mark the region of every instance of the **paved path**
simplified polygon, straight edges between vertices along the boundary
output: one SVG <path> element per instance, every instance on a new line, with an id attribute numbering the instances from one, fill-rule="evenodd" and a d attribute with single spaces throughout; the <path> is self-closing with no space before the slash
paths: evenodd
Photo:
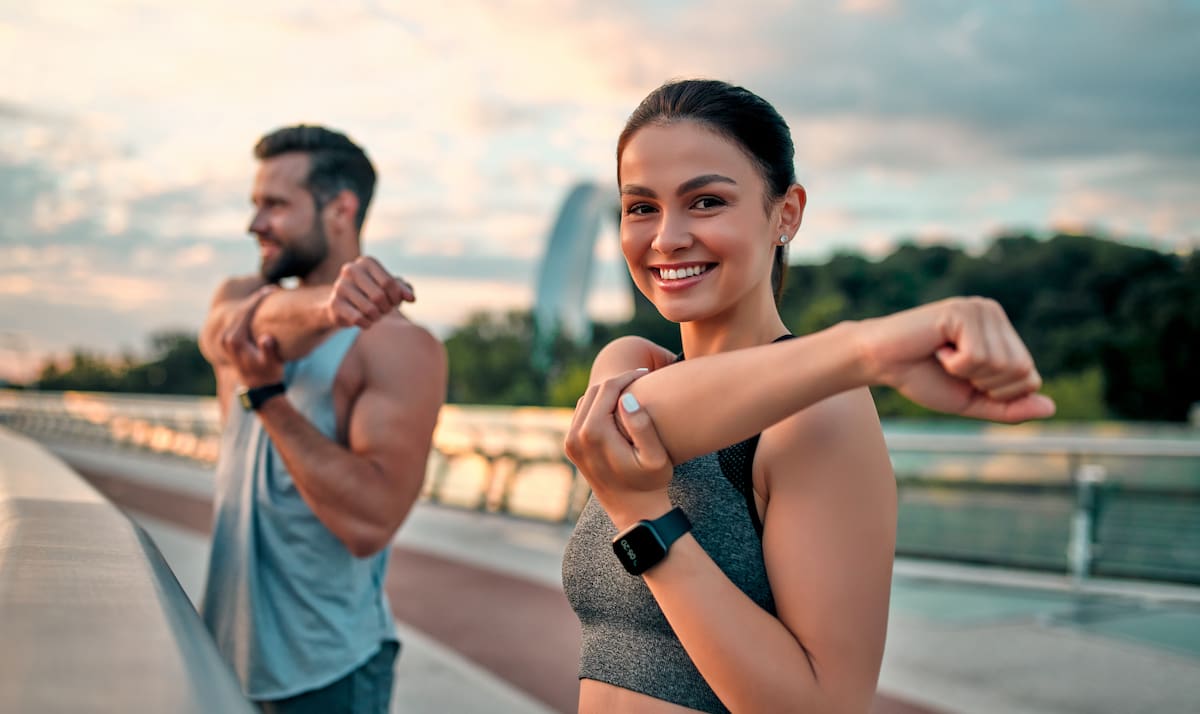
<path id="1" fill-rule="evenodd" d="M 874 712 L 878 714 L 916 714 L 920 712 L 1200 712 L 1200 589 L 1100 581 L 1080 592 L 1062 577 L 900 560 L 894 583 L 888 645 Z M 420 504 L 397 536 L 389 568 L 388 590 L 406 645 L 397 669 L 396 712 L 566 712 L 575 710 L 578 627 L 559 586 L 559 562 L 568 527 Z M 141 455 L 109 454 L 73 447 L 56 447 L 57 452 L 148 528 L 194 601 L 202 584 L 212 476 L 192 466 Z"/>

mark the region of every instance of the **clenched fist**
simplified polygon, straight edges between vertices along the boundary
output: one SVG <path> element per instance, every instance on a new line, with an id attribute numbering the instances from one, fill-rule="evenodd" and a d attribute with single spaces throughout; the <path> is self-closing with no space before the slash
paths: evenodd
<path id="1" fill-rule="evenodd" d="M 328 302 L 325 307 L 330 323 L 339 327 L 356 326 L 366 329 L 403 303 L 416 301 L 412 286 L 405 281 L 392 275 L 373 257 L 361 256 L 343 265 L 333 285 Z"/>

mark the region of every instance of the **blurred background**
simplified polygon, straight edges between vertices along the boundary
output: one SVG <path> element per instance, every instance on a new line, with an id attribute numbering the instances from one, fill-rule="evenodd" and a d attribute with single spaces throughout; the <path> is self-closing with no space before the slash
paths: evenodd
<path id="1" fill-rule="evenodd" d="M 706 76 L 740 83 L 773 103 L 790 123 L 810 204 L 792 252 L 783 317 L 796 333 L 898 310 L 952 294 L 981 294 L 1000 300 L 1029 345 L 1060 411 L 1050 422 L 1008 428 L 937 417 L 882 389 L 875 391 L 902 494 L 893 623 L 881 686 L 880 711 L 1184 711 L 1200 690 L 1200 506 L 1200 42 L 1198 1 L 965 3 L 844 0 L 837 2 L 553 2 L 206 2 L 180 6 L 134 1 L 0 3 L 0 383 L 0 425 L 38 440 L 146 529 L 193 601 L 201 578 L 217 432 L 212 376 L 195 343 L 212 291 L 225 276 L 256 271 L 257 250 L 248 232 L 254 141 L 278 126 L 311 121 L 343 130 L 367 149 L 381 177 L 364 233 L 364 250 L 415 285 L 419 300 L 405 311 L 445 340 L 451 360 L 450 394 L 427 477 L 425 500 L 397 544 L 393 597 L 417 653 L 398 669 L 397 697 L 415 711 L 494 710 L 508 696 L 515 711 L 572 709 L 574 626 L 568 611 L 556 625 L 529 625 L 559 644 L 548 661 L 519 653 L 529 634 L 516 616 L 511 644 L 491 652 L 474 630 L 500 626 L 464 613 L 495 610 L 476 582 L 543 612 L 558 611 L 557 556 L 587 490 L 560 452 L 561 435 L 596 350 L 616 335 L 638 333 L 676 349 L 677 332 L 632 292 L 616 242 L 614 143 L 629 111 L 667 78 Z M 0 578 L 0 607 L 16 592 Z M 484 599 L 444 599 L 447 588 Z"/>

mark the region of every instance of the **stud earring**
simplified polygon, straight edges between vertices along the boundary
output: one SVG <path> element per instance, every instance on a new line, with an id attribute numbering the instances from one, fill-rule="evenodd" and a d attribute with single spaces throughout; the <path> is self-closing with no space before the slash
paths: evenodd
<path id="1" fill-rule="evenodd" d="M 781 234 L 779 238 L 780 245 L 781 244 L 785 244 L 789 241 L 789 236 L 786 234 Z"/>

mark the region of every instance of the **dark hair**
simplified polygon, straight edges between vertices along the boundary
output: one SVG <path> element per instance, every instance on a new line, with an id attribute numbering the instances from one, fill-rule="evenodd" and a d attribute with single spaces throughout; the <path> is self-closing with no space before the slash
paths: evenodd
<path id="1" fill-rule="evenodd" d="M 788 125 L 771 104 L 745 88 L 720 81 L 691 79 L 668 82 L 651 92 L 631 114 L 618 140 L 617 149 L 618 172 L 622 154 L 629 141 L 637 131 L 650 124 L 665 124 L 685 120 L 697 122 L 736 143 L 758 167 L 766 185 L 766 209 L 783 196 L 795 182 L 794 147 Z M 776 246 L 771 274 L 772 286 L 776 302 L 781 298 L 787 265 L 786 245 Z"/>
<path id="2" fill-rule="evenodd" d="M 305 184 L 319 210 L 343 190 L 349 190 L 358 197 L 358 210 L 355 218 L 357 228 L 361 230 L 374 189 L 376 173 L 364 150 L 342 133 L 319 126 L 301 124 L 275 130 L 263 136 L 253 148 L 256 159 L 263 160 L 291 152 L 300 152 L 310 155 L 310 170 Z"/>

